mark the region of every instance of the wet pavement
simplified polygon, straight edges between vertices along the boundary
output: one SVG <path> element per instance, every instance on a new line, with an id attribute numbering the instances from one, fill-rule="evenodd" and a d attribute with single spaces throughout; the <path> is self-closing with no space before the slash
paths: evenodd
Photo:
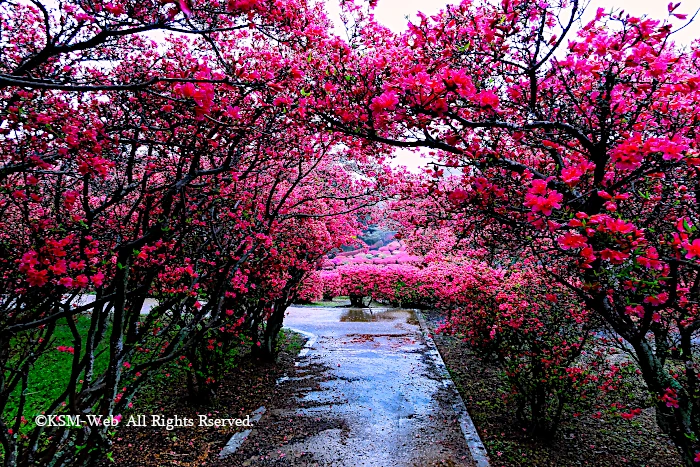
<path id="1" fill-rule="evenodd" d="M 422 334 L 415 314 L 411 310 L 290 307 L 284 326 L 307 334 L 313 341 L 307 352 L 298 362 L 295 373 L 279 380 L 280 390 L 287 393 L 287 398 L 269 410 L 247 442 L 257 444 L 255 431 L 275 430 L 278 421 L 291 422 L 304 418 L 317 426 L 304 436 L 297 436 L 257 458 L 284 458 L 292 465 L 347 466 L 474 466 L 454 409 L 454 394 L 447 389 Z M 249 458 L 248 465 L 255 465 L 255 459 Z"/>

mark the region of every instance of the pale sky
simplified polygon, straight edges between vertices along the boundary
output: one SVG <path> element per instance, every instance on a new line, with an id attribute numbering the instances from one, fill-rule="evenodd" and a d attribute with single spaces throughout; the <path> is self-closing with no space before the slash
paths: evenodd
<path id="1" fill-rule="evenodd" d="M 416 18 L 415 13 L 421 11 L 427 15 L 435 14 L 447 4 L 459 3 L 459 0 L 448 1 L 442 0 L 378 0 L 377 6 L 374 12 L 376 20 L 397 33 L 406 28 L 407 17 Z M 645 14 L 656 19 L 664 19 L 668 17 L 668 4 L 670 0 L 591 0 L 586 12 L 585 21 L 589 21 L 595 14 L 597 8 L 602 7 L 607 10 L 613 9 L 622 9 L 633 16 L 641 16 Z M 418 154 L 405 150 L 397 149 L 395 153 L 397 157 L 396 161 L 397 165 L 404 165 L 413 171 L 417 171 L 426 164 L 426 159 L 421 158 Z M 693 40 L 700 37 L 700 13 L 695 21 L 673 36 L 678 44 L 689 44 Z M 674 3 L 681 1 L 681 6 L 674 12 L 688 14 L 689 19 L 700 7 L 700 0 L 675 0 Z M 326 0 L 326 7 L 331 18 L 336 24 L 340 24 L 338 13 L 339 0 Z M 685 23 L 675 19 L 674 24 L 676 28 L 681 26 Z"/>
<path id="2" fill-rule="evenodd" d="M 422 0 L 378 0 L 377 5 L 374 11 L 376 20 L 396 32 L 403 30 L 407 22 L 406 16 L 413 18 L 418 10 L 428 15 L 435 14 L 447 4 L 456 4 L 460 1 Z M 663 19 L 668 17 L 667 6 L 670 0 L 591 0 L 587 12 L 589 16 L 593 16 L 598 7 L 602 7 L 608 10 L 612 8 L 621 9 L 635 16 L 647 15 L 654 18 Z M 689 43 L 692 39 L 700 37 L 700 18 L 676 35 L 678 43 Z M 700 8 L 700 0 L 674 0 L 674 3 L 681 2 L 681 6 L 675 11 L 678 13 L 686 13 L 690 16 Z M 327 9 L 334 20 L 338 15 L 338 0 L 326 0 Z M 680 25 L 680 20 L 674 22 Z"/>

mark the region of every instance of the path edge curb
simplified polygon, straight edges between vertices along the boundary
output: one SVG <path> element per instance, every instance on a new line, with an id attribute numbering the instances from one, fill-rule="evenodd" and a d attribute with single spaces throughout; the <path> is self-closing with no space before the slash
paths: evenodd
<path id="1" fill-rule="evenodd" d="M 418 319 L 419 324 L 431 356 L 442 378 L 442 382 L 445 387 L 451 394 L 454 400 L 453 409 L 457 417 L 464 437 L 468 445 L 472 457 L 475 462 L 477 467 L 490 467 L 490 462 L 487 451 L 466 408 L 463 400 L 452 379 L 433 339 L 424 317 L 422 311 L 418 309 L 413 309 Z"/>
<path id="2" fill-rule="evenodd" d="M 304 336 L 307 340 L 302 348 L 295 358 L 296 359 L 306 357 L 311 348 L 314 346 L 318 337 L 317 335 L 309 332 L 286 326 L 283 328 Z"/>
<path id="3" fill-rule="evenodd" d="M 219 453 L 218 458 L 223 459 L 230 456 L 236 452 L 245 441 L 254 431 L 254 428 L 240 432 L 234 433 L 224 447 Z M 297 366 L 299 358 L 306 357 L 309 351 L 316 341 L 318 336 L 312 333 L 285 326 L 284 328 L 304 336 L 307 340 L 302 348 L 295 358 L 295 366 Z M 266 407 L 262 406 L 251 414 L 251 418 L 257 423 L 266 411 Z M 278 386 L 288 378 L 287 375 L 277 379 L 276 384 Z"/>

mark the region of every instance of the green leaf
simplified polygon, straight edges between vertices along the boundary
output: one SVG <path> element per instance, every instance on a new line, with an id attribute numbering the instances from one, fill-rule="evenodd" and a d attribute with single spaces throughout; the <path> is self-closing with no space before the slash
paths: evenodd
<path id="1" fill-rule="evenodd" d="M 464 52 L 468 50 L 469 49 L 471 44 L 470 41 L 468 41 L 463 45 L 458 47 L 458 51 L 460 52 Z"/>

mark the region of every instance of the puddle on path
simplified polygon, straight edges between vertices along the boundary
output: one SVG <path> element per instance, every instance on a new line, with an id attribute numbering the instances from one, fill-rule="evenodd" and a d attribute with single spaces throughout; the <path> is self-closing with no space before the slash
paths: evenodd
<path id="1" fill-rule="evenodd" d="M 348 308 L 340 317 L 340 322 L 367 322 L 390 321 L 399 321 L 414 325 L 418 325 L 418 321 L 415 312 L 411 310 L 394 310 L 374 311 L 369 308 Z"/>

